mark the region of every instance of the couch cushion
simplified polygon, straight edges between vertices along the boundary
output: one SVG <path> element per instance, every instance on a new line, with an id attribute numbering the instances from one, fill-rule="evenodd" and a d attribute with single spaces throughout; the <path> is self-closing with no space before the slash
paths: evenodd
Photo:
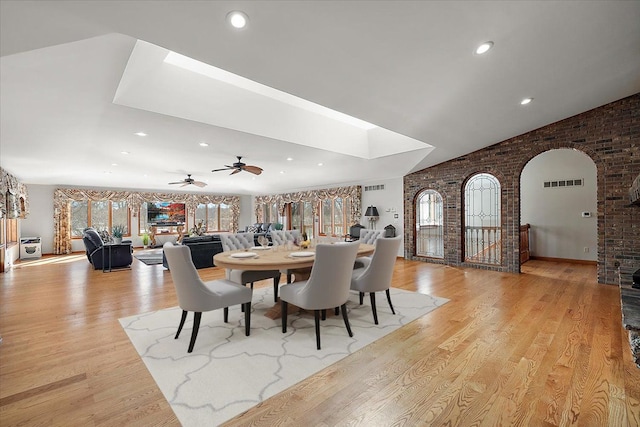
<path id="1" fill-rule="evenodd" d="M 204 235 L 202 236 L 201 236 L 184 237 L 182 243 L 185 244 L 189 243 L 208 242 L 213 241 L 214 239 L 212 235 Z"/>

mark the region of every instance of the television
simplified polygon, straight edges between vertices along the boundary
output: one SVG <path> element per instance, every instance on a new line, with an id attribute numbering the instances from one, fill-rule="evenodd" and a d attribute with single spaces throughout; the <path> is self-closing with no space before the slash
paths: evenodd
<path id="1" fill-rule="evenodd" d="M 149 225 L 170 226 L 182 225 L 185 223 L 186 211 L 185 203 L 157 202 L 147 202 L 147 222 Z"/>

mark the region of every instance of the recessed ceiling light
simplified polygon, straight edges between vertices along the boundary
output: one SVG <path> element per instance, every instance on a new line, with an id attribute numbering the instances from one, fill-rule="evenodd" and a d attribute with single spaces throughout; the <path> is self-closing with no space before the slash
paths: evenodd
<path id="1" fill-rule="evenodd" d="M 209 145 L 208 143 L 204 142 L 200 142 L 199 145 L 203 147 L 208 147 Z"/>
<path id="2" fill-rule="evenodd" d="M 227 14 L 227 20 L 234 28 L 241 29 L 246 26 L 248 20 L 248 16 L 244 12 L 238 11 L 233 11 Z"/>
<path id="3" fill-rule="evenodd" d="M 526 105 L 532 102 L 533 98 L 529 97 L 528 98 L 524 98 L 520 103 L 522 105 Z"/>
<path id="4" fill-rule="evenodd" d="M 488 41 L 481 44 L 481 45 L 476 48 L 475 52 L 477 55 L 481 55 L 487 52 L 493 47 L 494 43 L 492 41 Z"/>
<path id="5" fill-rule="evenodd" d="M 318 163 L 318 166 L 323 166 L 323 163 Z"/>
<path id="6" fill-rule="evenodd" d="M 118 164 L 116 163 L 112 163 L 111 166 L 116 166 L 117 168 Z"/>
<path id="7" fill-rule="evenodd" d="M 143 137 L 148 135 L 147 134 L 143 132 L 136 132 L 135 135 Z"/>
<path id="8" fill-rule="evenodd" d="M 281 171 L 278 173 L 283 174 L 285 173 L 285 171 Z"/>
<path id="9" fill-rule="evenodd" d="M 287 157 L 286 160 L 289 161 L 293 161 L 293 158 L 291 157 Z"/>
<path id="10" fill-rule="evenodd" d="M 121 154 L 126 155 L 131 154 L 127 151 L 121 151 Z"/>

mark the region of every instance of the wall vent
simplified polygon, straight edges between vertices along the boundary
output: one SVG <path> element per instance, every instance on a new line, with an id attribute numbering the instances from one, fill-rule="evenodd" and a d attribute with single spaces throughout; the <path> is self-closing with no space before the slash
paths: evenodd
<path id="1" fill-rule="evenodd" d="M 374 191 L 383 190 L 385 189 L 385 185 L 383 184 L 381 185 L 377 185 L 365 186 L 364 189 L 366 191 Z"/>
<path id="2" fill-rule="evenodd" d="M 543 188 L 558 188 L 569 187 L 584 186 L 584 179 L 569 179 L 565 180 L 543 181 Z"/>

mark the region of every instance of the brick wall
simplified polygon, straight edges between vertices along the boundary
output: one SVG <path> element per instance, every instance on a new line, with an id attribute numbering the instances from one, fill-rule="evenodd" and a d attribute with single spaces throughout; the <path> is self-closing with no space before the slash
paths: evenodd
<path id="1" fill-rule="evenodd" d="M 625 268 L 640 268 L 640 207 L 629 205 L 629 189 L 640 172 L 640 93 L 552 124 L 452 160 L 414 173 L 404 176 L 405 258 L 458 266 L 462 265 L 519 273 L 520 176 L 525 165 L 535 156 L 551 149 L 572 148 L 582 151 L 593 160 L 597 168 L 598 282 L 618 284 L 618 266 Z M 479 172 L 489 173 L 497 177 L 501 183 L 502 221 L 502 266 L 469 265 L 463 261 L 462 242 L 463 188 L 467 179 Z M 415 257 L 415 198 L 420 191 L 427 188 L 434 189 L 442 195 L 444 204 L 445 254 L 443 260 Z"/>

